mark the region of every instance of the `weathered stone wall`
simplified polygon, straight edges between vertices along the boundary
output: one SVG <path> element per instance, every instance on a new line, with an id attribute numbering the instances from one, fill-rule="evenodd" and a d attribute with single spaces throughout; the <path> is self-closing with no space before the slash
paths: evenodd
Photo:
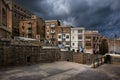
<path id="1" fill-rule="evenodd" d="M 58 61 L 60 58 L 60 53 L 59 49 L 51 50 L 53 49 L 41 49 L 41 46 L 37 46 L 36 44 L 36 46 L 24 44 L 25 45 L 21 44 L 23 45 L 19 44 L 21 45 L 15 44 L 11 44 L 11 41 L 7 40 L 9 41 L 0 41 L 0 66 L 1 66 L 5 65 L 3 66 L 19 65 L 23 65 L 36 63 L 49 62 L 54 61 Z"/>
<path id="2" fill-rule="evenodd" d="M 120 64 L 120 56 L 111 56 L 111 63 L 114 64 Z"/>
<path id="3" fill-rule="evenodd" d="M 63 61 L 67 61 L 74 62 L 82 64 L 92 64 L 93 61 L 98 57 L 100 57 L 100 55 L 89 54 L 77 52 L 61 52 L 61 60 Z"/>
<path id="4" fill-rule="evenodd" d="M 5 66 L 24 65 L 28 64 L 41 63 L 49 62 L 60 61 L 67 61 L 79 63 L 84 64 L 92 64 L 92 62 L 97 56 L 92 54 L 88 54 L 76 52 L 72 52 L 68 51 L 66 52 L 62 52 L 57 48 L 42 48 L 41 46 L 37 45 L 30 44 L 26 42 L 22 41 L 23 42 L 16 42 L 16 40 L 13 44 L 13 40 L 11 43 L 11 40 L 0 40 L 0 66 Z"/>

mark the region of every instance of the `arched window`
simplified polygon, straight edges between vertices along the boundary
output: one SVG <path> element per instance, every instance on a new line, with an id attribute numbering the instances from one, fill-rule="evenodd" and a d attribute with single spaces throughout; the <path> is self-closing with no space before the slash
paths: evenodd
<path id="1" fill-rule="evenodd" d="M 7 26 L 7 13 L 5 9 L 3 7 L 2 10 L 2 24 L 5 26 Z"/>

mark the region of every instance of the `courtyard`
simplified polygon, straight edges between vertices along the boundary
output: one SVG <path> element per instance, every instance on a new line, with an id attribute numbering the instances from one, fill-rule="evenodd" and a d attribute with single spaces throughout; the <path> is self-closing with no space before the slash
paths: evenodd
<path id="1" fill-rule="evenodd" d="M 39 64 L 24 66 L 10 67 L 12 66 L 5 68 L 1 68 L 0 71 L 0 80 L 120 80 L 120 65 L 107 64 L 103 64 L 103 65 L 97 68 L 93 69 L 88 65 L 86 65 L 70 62 L 65 62 L 61 61 L 59 62 L 47 63 Z"/>

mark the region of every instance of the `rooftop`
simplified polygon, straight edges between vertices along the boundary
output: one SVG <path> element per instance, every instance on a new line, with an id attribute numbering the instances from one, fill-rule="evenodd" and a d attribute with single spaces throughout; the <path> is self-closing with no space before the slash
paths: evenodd
<path id="1" fill-rule="evenodd" d="M 83 27 L 72 27 L 74 28 L 70 28 L 75 30 L 82 29 L 86 29 Z"/>
<path id="2" fill-rule="evenodd" d="M 57 27 L 64 27 L 62 28 L 67 27 L 73 27 L 70 25 L 64 25 L 60 26 Z"/>
<path id="3" fill-rule="evenodd" d="M 45 20 L 45 22 L 57 22 L 59 20 Z"/>

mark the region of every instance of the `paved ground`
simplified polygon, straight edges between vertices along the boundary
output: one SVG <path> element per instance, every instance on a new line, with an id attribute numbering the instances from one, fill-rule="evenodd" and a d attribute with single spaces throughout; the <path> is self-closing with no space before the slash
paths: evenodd
<path id="1" fill-rule="evenodd" d="M 55 62 L 53 63 L 40 64 L 34 65 L 21 67 L 0 69 L 0 80 L 120 80 L 120 65 L 105 65 L 107 64 L 100 66 L 101 67 L 95 69 L 91 69 L 89 66 L 75 63 L 69 62 Z"/>

